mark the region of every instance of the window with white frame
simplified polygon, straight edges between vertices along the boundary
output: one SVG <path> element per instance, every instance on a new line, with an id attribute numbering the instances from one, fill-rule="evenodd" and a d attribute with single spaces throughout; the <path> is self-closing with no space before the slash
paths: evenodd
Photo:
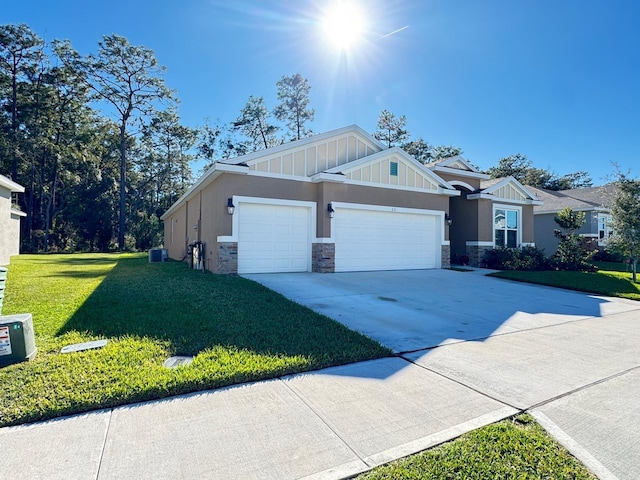
<path id="1" fill-rule="evenodd" d="M 606 244 L 609 238 L 613 233 L 612 226 L 611 228 L 612 219 L 611 215 L 607 214 L 598 214 L 598 244 L 601 246 Z"/>
<path id="2" fill-rule="evenodd" d="M 496 248 L 501 247 L 516 248 L 519 246 L 521 237 L 520 228 L 521 209 L 496 206 L 494 209 L 494 245 Z"/>

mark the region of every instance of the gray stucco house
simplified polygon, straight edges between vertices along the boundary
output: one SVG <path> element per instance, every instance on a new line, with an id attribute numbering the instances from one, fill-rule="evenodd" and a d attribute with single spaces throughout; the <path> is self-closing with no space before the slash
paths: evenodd
<path id="1" fill-rule="evenodd" d="M 176 202 L 161 217 L 164 222 L 164 245 L 171 259 L 184 259 L 196 241 L 201 254 L 198 261 L 204 269 L 216 273 L 329 272 L 446 268 L 452 259 L 468 256 L 471 265 L 478 265 L 485 251 L 499 245 L 518 246 L 533 244 L 533 207 L 539 202 L 528 189 L 511 177 L 493 181 L 459 155 L 433 164 L 423 165 L 398 147 L 388 148 L 358 126 L 352 125 L 232 159 L 217 162 Z"/>
<path id="2" fill-rule="evenodd" d="M 10 261 L 10 257 L 19 254 L 20 236 L 20 218 L 27 215 L 23 212 L 12 208 L 12 194 L 17 193 L 23 193 L 25 189 L 21 185 L 0 174 L 0 265 L 8 265 Z"/>
<path id="3" fill-rule="evenodd" d="M 528 187 L 543 204 L 534 206 L 534 219 L 535 243 L 537 247 L 544 250 L 546 255 L 552 255 L 557 251 L 558 241 L 553 232 L 559 227 L 554 220 L 558 212 L 566 208 L 585 213 L 585 224 L 577 233 L 590 242 L 593 248 L 606 248 L 607 240 L 612 233 L 611 224 L 611 216 L 609 206 L 614 194 L 614 185 L 608 184 L 603 186 L 557 191 L 547 190 Z"/>

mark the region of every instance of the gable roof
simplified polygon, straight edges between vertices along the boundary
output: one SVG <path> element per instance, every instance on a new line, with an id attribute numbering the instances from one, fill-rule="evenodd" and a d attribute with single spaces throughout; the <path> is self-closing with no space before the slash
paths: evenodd
<path id="1" fill-rule="evenodd" d="M 183 203 L 224 173 L 261 176 L 311 182 L 323 182 L 356 183 L 372 186 L 419 191 L 449 195 L 460 195 L 455 188 L 398 147 L 389 149 L 357 125 L 351 125 L 238 157 L 216 162 L 160 217 L 164 220 Z M 386 181 L 383 177 L 377 180 L 359 178 L 354 174 L 351 179 L 347 177 L 358 168 L 394 155 L 415 174 L 408 173 L 406 179 L 401 182 Z M 418 177 L 426 179 L 421 182 Z"/>
<path id="2" fill-rule="evenodd" d="M 399 147 L 394 147 L 324 171 L 325 174 L 343 174 L 347 180 L 352 182 L 373 185 L 392 185 L 406 187 L 410 189 L 438 191 L 442 193 L 446 190 L 448 194 L 455 195 L 461 194 L 454 187 Z M 395 162 L 397 170 L 395 177 L 388 175 L 390 162 Z M 395 182 L 391 182 L 391 178 L 397 178 Z"/>
<path id="3" fill-rule="evenodd" d="M 433 171 L 468 177 L 483 179 L 488 179 L 490 176 L 482 172 L 471 163 L 460 155 L 456 155 L 454 156 L 438 160 L 429 163 L 425 166 Z"/>
<path id="4" fill-rule="evenodd" d="M 519 182 L 513 177 L 507 177 L 482 180 L 480 189 L 476 192 L 467 196 L 468 199 L 484 199 L 499 200 L 516 203 L 520 203 L 530 205 L 540 205 L 543 203 L 530 190 Z"/>
<path id="5" fill-rule="evenodd" d="M 266 149 L 253 152 L 242 156 L 220 161 L 219 163 L 231 164 L 236 165 L 244 164 L 248 165 L 262 159 L 266 156 L 274 156 L 292 150 L 298 150 L 305 146 L 317 143 L 347 134 L 352 133 L 366 140 L 376 152 L 386 148 L 384 145 L 356 124 L 348 126 L 344 127 L 290 142 Z"/>
<path id="6" fill-rule="evenodd" d="M 612 183 L 602 186 L 556 191 L 531 187 L 527 187 L 545 204 L 534 207 L 534 214 L 551 213 L 557 213 L 565 208 L 569 208 L 579 211 L 608 211 L 611 199 L 615 191 L 615 187 Z"/>

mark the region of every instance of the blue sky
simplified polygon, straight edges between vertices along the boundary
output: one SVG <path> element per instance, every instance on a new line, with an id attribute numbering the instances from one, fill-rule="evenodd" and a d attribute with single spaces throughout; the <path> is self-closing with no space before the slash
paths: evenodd
<path id="1" fill-rule="evenodd" d="M 25 23 L 46 40 L 67 39 L 83 54 L 95 52 L 101 36 L 116 33 L 127 37 L 132 44 L 153 48 L 160 63 L 167 67 L 166 84 L 178 92 L 182 122 L 193 127 L 204 123 L 205 118 L 227 122 L 236 118 L 250 95 L 263 96 L 271 109 L 277 102 L 275 82 L 283 76 L 298 72 L 309 80 L 315 119 L 311 126 L 316 133 L 356 123 L 371 133 L 382 108 L 407 117 L 407 126 L 413 138 L 422 137 L 430 143 L 462 147 L 465 157 L 484 170 L 497 163 L 499 158 L 516 153 L 526 154 L 535 166 L 560 174 L 587 169 L 596 184 L 603 184 L 614 171 L 613 162 L 639 176 L 638 147 L 640 136 L 640 2 L 575 0 L 358 0 L 367 20 L 362 40 L 352 49 L 340 51 L 331 46 L 319 22 L 333 0 L 211 0 L 112 0 L 107 3 L 81 0 L 35 1 L 24 0 L 3 5 L 0 23 Z"/>

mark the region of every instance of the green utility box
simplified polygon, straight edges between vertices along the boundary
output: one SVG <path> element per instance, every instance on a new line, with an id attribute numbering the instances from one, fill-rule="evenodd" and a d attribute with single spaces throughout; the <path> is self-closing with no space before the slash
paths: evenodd
<path id="1" fill-rule="evenodd" d="M 7 275 L 8 270 L 6 267 L 0 266 L 0 315 L 2 314 L 2 310 L 4 294 L 5 290 Z"/>
<path id="2" fill-rule="evenodd" d="M 21 314 L 4 316 L 0 316 L 0 367 L 32 359 L 35 357 L 37 350 L 35 343 L 32 315 L 30 314 Z"/>

